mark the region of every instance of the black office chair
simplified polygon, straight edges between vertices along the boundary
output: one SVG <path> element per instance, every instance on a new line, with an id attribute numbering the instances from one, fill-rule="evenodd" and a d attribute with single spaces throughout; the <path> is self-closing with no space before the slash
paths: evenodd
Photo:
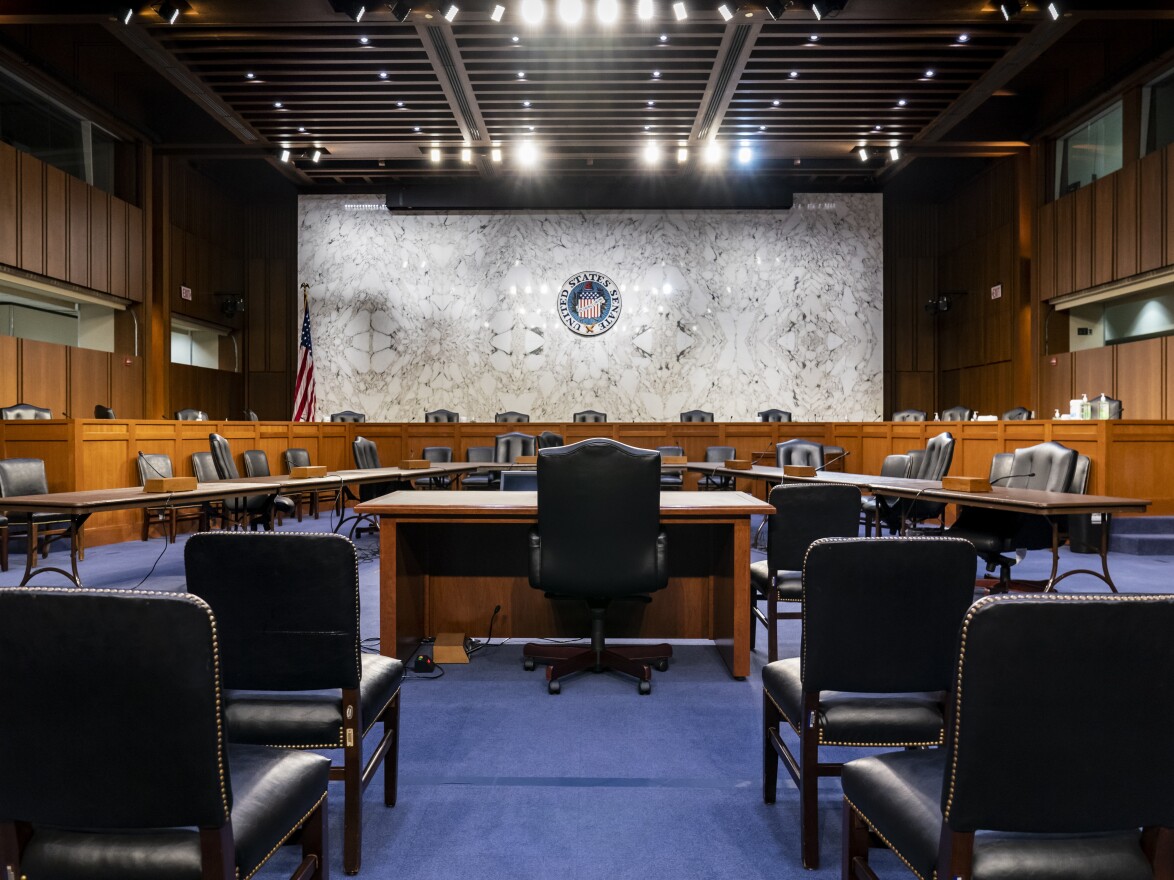
<path id="1" fill-rule="evenodd" d="M 258 414 L 252 409 L 244 409 L 243 413 L 246 420 L 255 422 L 260 421 Z"/>
<path id="2" fill-rule="evenodd" d="M 691 410 L 680 414 L 680 422 L 714 422 L 714 413 L 700 410 Z"/>
<path id="3" fill-rule="evenodd" d="M 444 490 L 451 488 L 453 477 L 445 475 L 437 475 L 414 480 L 413 484 L 417 489 Z M 422 449 L 421 457 L 433 464 L 452 462 L 452 448 L 448 446 L 429 446 Z"/>
<path id="4" fill-rule="evenodd" d="M 318 490 L 307 493 L 309 501 L 309 513 L 317 520 L 320 516 L 321 502 L 324 500 L 333 507 L 336 513 L 341 515 L 341 506 L 344 496 L 341 486 L 337 489 Z M 312 463 L 308 449 L 297 447 L 286 448 L 282 455 L 284 469 L 287 474 L 292 473 L 293 467 L 310 467 Z M 302 494 L 291 496 L 298 509 L 299 520 Z"/>
<path id="5" fill-rule="evenodd" d="M 1018 406 L 1002 413 L 1000 417 L 1003 420 L 1027 420 L 1033 417 L 1033 412 L 1026 407 Z"/>
<path id="6" fill-rule="evenodd" d="M 818 778 L 840 775 L 841 763 L 820 760 L 821 747 L 843 746 L 891 749 L 933 747 L 944 744 L 945 694 L 949 691 L 959 627 L 974 595 L 975 553 L 969 543 L 949 538 L 825 538 L 810 545 L 802 572 L 802 640 L 800 657 L 771 662 L 763 670 L 763 801 L 775 803 L 779 756 L 800 791 L 800 829 L 803 867 L 815 869 L 819 866 Z M 782 739 L 785 723 L 799 739 L 798 757 Z"/>
<path id="7" fill-rule="evenodd" d="M 519 456 L 528 456 L 535 455 L 537 451 L 537 440 L 535 436 L 519 432 L 511 432 L 499 435 L 495 439 L 494 456 L 493 461 L 497 464 L 514 463 Z M 501 471 L 495 471 L 490 473 L 489 487 L 495 490 L 499 488 Z"/>
<path id="8" fill-rule="evenodd" d="M 94 410 L 94 418 L 101 419 L 115 419 L 116 417 L 114 410 L 110 407 L 102 405 L 95 405 Z"/>
<path id="9" fill-rule="evenodd" d="M 926 421 L 926 412 L 915 409 L 907 409 L 894 412 L 890 421 L 898 422 L 907 421 Z"/>
<path id="10" fill-rule="evenodd" d="M 766 422 L 788 422 L 792 421 L 792 413 L 779 409 L 768 409 L 758 413 L 759 421 Z"/>
<path id="11" fill-rule="evenodd" d="M 175 412 L 175 419 L 185 421 L 191 420 L 194 421 L 209 421 L 208 413 L 204 411 L 192 408 L 186 408 Z"/>
<path id="12" fill-rule="evenodd" d="M 187 877 L 227 880 L 250 877 L 299 829 L 302 858 L 294 876 L 319 880 L 328 876 L 326 812 L 329 760 L 313 753 L 227 743 L 222 724 L 224 690 L 217 622 L 205 602 L 186 593 L 25 589 L 2 589 L 0 597 L 0 725 L 0 859 L 5 877 L 142 878 Z M 79 738 L 79 719 L 84 719 L 84 737 Z"/>
<path id="13" fill-rule="evenodd" d="M 293 501 L 283 496 L 264 494 L 257 494 L 224 499 L 221 504 L 228 529 L 248 528 L 255 529 L 260 526 L 267 530 L 274 529 L 274 512 L 279 509 L 292 514 L 294 510 Z M 227 440 L 217 433 L 209 433 L 210 451 L 218 479 L 222 481 L 239 481 L 240 477 Z"/>
<path id="14" fill-rule="evenodd" d="M 217 620 L 227 693 L 224 712 L 228 741 L 282 746 L 287 749 L 343 749 L 344 765 L 331 767 L 330 778 L 344 781 L 344 869 L 349 875 L 358 872 L 361 860 L 362 794 L 383 760 L 384 804 L 396 805 L 400 698 L 405 669 L 401 660 L 361 651 L 359 578 L 354 543 L 337 534 L 250 534 L 204 533 L 191 537 L 184 550 L 187 590 L 208 602 Z M 380 720 L 384 729 L 365 766 L 363 760 L 363 737 Z"/>
<path id="15" fill-rule="evenodd" d="M 530 415 L 514 411 L 507 411 L 495 414 L 494 421 L 498 423 L 521 423 L 530 421 Z"/>
<path id="16" fill-rule="evenodd" d="M 242 456 L 246 477 L 267 477 L 272 476 L 266 451 L 258 449 L 243 451 Z M 301 507 L 293 498 L 282 495 L 277 495 L 274 501 L 274 510 L 280 520 L 280 516 L 296 515 L 297 521 L 301 521 Z M 227 448 L 227 440 L 224 444 Z M 231 462 L 231 453 L 229 458 Z"/>
<path id="17" fill-rule="evenodd" d="M 958 405 L 946 409 L 941 412 L 941 420 L 946 421 L 968 421 L 973 419 L 975 415 L 975 410 L 962 405 Z"/>
<path id="18" fill-rule="evenodd" d="M 1016 595 L 983 598 L 966 614 L 952 680 L 950 726 L 944 749 L 904 751 L 858 759 L 843 767 L 844 816 L 843 877 L 849 880 L 867 879 L 869 844 L 885 844 L 919 878 L 1031 878 L 1035 880 L 1150 880 L 1174 875 L 1174 805 L 1169 794 L 1174 765 L 1167 707 L 1174 703 L 1174 658 L 1169 649 L 1169 634 L 1174 626 L 1174 600 L 1169 596 L 1044 596 Z"/>
<path id="19" fill-rule="evenodd" d="M 362 470 L 378 469 L 382 467 L 377 448 L 374 442 L 359 435 L 352 443 L 352 451 L 355 467 Z M 394 491 L 395 482 L 359 484 L 359 502 L 371 500 Z M 357 515 L 356 520 L 352 527 L 352 533 L 361 537 L 364 532 L 378 531 L 379 523 L 377 518 L 366 515 Z M 362 522 L 367 522 L 368 526 L 361 526 Z"/>
<path id="20" fill-rule="evenodd" d="M 768 662 L 778 660 L 777 621 L 785 619 L 800 619 L 802 615 L 802 576 L 803 560 L 811 543 L 822 538 L 857 536 L 862 493 L 853 486 L 823 484 L 792 484 L 774 486 L 768 499 L 777 512 L 766 517 L 767 558 L 751 564 L 752 615 L 750 635 L 751 651 L 756 647 L 756 620 L 768 629 Z M 758 604 L 762 599 L 768 603 L 764 614 Z M 780 603 L 795 610 L 780 612 Z"/>
<path id="21" fill-rule="evenodd" d="M 459 413 L 443 409 L 437 410 L 425 413 L 425 422 L 437 423 L 442 422 L 448 423 L 459 422 Z"/>
<path id="22" fill-rule="evenodd" d="M 577 422 L 588 423 L 586 422 L 602 423 L 607 421 L 607 417 L 606 413 L 600 412 L 593 410 L 584 410 L 573 414 L 573 422 Z"/>
<path id="23" fill-rule="evenodd" d="M 735 477 L 727 475 L 702 475 L 698 481 L 698 490 L 733 490 L 735 486 Z M 736 447 L 728 446 L 710 446 L 706 448 L 705 462 L 710 463 L 724 464 L 726 461 L 737 458 Z"/>
<path id="24" fill-rule="evenodd" d="M 822 444 L 807 440 L 799 439 L 793 439 L 776 444 L 776 467 L 783 467 L 789 465 L 809 466 L 819 468 L 824 465 L 824 454 Z"/>
<path id="25" fill-rule="evenodd" d="M 52 418 L 52 410 L 25 403 L 19 403 L 6 407 L 0 408 L 0 420 L 29 420 L 38 419 L 47 420 Z"/>
<path id="26" fill-rule="evenodd" d="M 591 615 L 591 646 L 528 643 L 523 650 L 527 670 L 538 661 L 547 662 L 548 692 L 559 694 L 562 678 L 578 671 L 612 669 L 639 678 L 639 693 L 651 693 L 650 661 L 663 670 L 673 653 L 670 644 L 618 647 L 605 645 L 605 617 L 611 600 L 626 598 L 649 602 L 648 594 L 668 586 L 667 539 L 660 526 L 659 455 L 608 439 L 593 438 L 567 446 L 542 450 L 538 456 L 538 524 L 530 533 L 530 584 L 552 598 L 576 598 L 587 602 Z M 583 523 L 608 522 L 607 552 L 587 555 L 583 551 Z"/>
<path id="27" fill-rule="evenodd" d="M 331 414 L 330 421 L 335 422 L 366 423 L 366 415 L 362 413 L 347 410 Z"/>
<path id="28" fill-rule="evenodd" d="M 80 538 L 70 518 L 56 513 L 24 513 L 7 511 L 6 531 L 3 536 L 5 569 L 7 562 L 8 541 L 13 537 L 24 536 L 26 543 L 26 558 L 30 569 L 36 554 L 39 550 L 43 559 L 47 557 L 50 543 L 60 540 L 68 540 L 75 550 Z M 12 458 L 0 460 L 0 498 L 7 497 L 49 494 L 44 460 L 35 458 Z M 73 577 L 77 580 L 76 553 L 70 552 L 73 563 Z"/>
<path id="29" fill-rule="evenodd" d="M 499 489 L 503 491 L 536 491 L 538 486 L 537 470 L 511 470 L 501 472 Z"/>
<path id="30" fill-rule="evenodd" d="M 661 490 L 673 491 L 683 489 L 683 471 L 670 471 L 666 472 L 662 470 L 659 482 Z M 657 452 L 660 457 L 669 456 L 684 456 L 684 449 L 679 446 L 657 446 Z"/>
<path id="31" fill-rule="evenodd" d="M 881 536 L 884 517 L 891 510 L 887 503 L 881 502 L 878 495 L 868 495 L 861 498 L 861 524 L 864 528 L 864 537 L 871 537 L 875 527 L 877 537 Z M 883 460 L 879 476 L 883 478 L 908 478 L 911 460 L 909 454 L 890 454 Z M 882 515 L 878 518 L 878 506 Z M 897 529 L 890 529 L 891 533 L 896 533 Z M 896 501 L 890 498 L 889 502 Z"/>
<path id="32" fill-rule="evenodd" d="M 8 554 L 9 550 L 8 545 L 9 538 L 8 521 L 6 516 L 0 514 L 0 572 L 7 572 L 9 563 L 8 560 Z"/>
<path id="33" fill-rule="evenodd" d="M 143 517 L 141 533 L 141 541 L 148 541 L 151 525 L 157 523 L 164 525 L 165 536 L 170 543 L 175 543 L 179 521 L 196 521 L 201 532 L 208 529 L 211 506 L 204 502 L 190 505 L 173 505 L 143 508 Z M 136 461 L 139 484 L 144 486 L 148 479 L 161 478 L 169 478 L 174 476 L 173 464 L 169 455 L 157 453 L 140 453 Z"/>
<path id="34" fill-rule="evenodd" d="M 927 520 L 937 519 L 939 532 L 945 528 L 945 503 L 917 500 L 900 499 L 882 495 L 877 496 L 877 503 L 881 510 L 881 516 L 893 533 L 911 527 L 918 527 Z M 913 479 L 939 481 L 949 474 L 956 439 L 948 432 L 942 432 L 928 440 L 924 450 L 912 450 L 908 453 L 909 467 L 907 476 Z"/>
<path id="35" fill-rule="evenodd" d="M 492 474 L 488 471 L 463 474 L 460 483 L 462 488 L 468 490 L 487 490 L 493 488 Z M 466 449 L 466 462 L 489 464 L 493 462 L 495 451 L 494 447 L 482 446 L 477 446 Z"/>
<path id="36" fill-rule="evenodd" d="M 537 435 L 536 442 L 536 449 L 548 448 L 565 445 L 563 436 L 551 431 L 544 431 Z"/>

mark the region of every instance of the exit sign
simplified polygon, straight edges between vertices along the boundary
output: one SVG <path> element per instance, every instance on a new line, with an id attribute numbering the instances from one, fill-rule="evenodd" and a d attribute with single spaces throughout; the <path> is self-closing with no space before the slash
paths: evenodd
<path id="1" fill-rule="evenodd" d="M 993 300 L 1001 299 L 1002 295 L 1002 284 L 997 284 L 999 285 L 992 286 L 990 290 L 990 298 Z"/>
<path id="2" fill-rule="evenodd" d="M 181 299 L 189 301 L 193 300 L 192 288 L 185 286 L 181 286 L 180 291 Z"/>

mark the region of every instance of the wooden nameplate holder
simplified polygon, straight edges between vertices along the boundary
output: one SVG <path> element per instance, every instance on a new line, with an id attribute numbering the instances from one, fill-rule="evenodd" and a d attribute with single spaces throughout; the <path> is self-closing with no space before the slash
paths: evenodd
<path id="1" fill-rule="evenodd" d="M 327 477 L 327 466 L 297 466 L 290 469 L 290 477 L 294 480 Z"/>
<path id="2" fill-rule="evenodd" d="M 813 477 L 817 475 L 817 470 L 815 466 L 799 465 L 784 465 L 782 469 L 784 476 L 797 477 Z"/>
<path id="3" fill-rule="evenodd" d="M 752 465 L 751 460 L 739 459 L 732 459 L 730 460 L 726 460 L 724 465 L 727 469 L 736 470 L 750 470 Z"/>
<path id="4" fill-rule="evenodd" d="M 180 476 L 164 478 L 148 478 L 144 484 L 144 492 L 149 493 L 168 493 L 192 491 L 197 488 L 197 481 L 195 477 Z"/>
<path id="5" fill-rule="evenodd" d="M 433 646 L 433 661 L 438 664 L 469 664 L 469 658 L 465 648 L 464 633 L 438 633 Z"/>
<path id="6" fill-rule="evenodd" d="M 406 459 L 400 461 L 398 467 L 404 470 L 424 469 L 432 466 L 432 462 L 425 459 Z"/>
<path id="7" fill-rule="evenodd" d="M 682 465 L 687 463 L 687 457 L 683 455 L 662 455 L 661 460 L 663 464 L 678 465 Z"/>
<path id="8" fill-rule="evenodd" d="M 980 477 L 946 476 L 941 481 L 943 490 L 973 493 L 991 492 L 991 485 L 988 479 Z"/>
<path id="9" fill-rule="evenodd" d="M 520 455 L 515 458 L 514 462 L 515 464 L 530 465 L 537 465 L 537 455 Z"/>

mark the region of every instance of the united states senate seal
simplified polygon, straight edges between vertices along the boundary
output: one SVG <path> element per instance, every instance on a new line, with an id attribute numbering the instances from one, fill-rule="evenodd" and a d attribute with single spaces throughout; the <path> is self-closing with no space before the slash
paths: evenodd
<path id="1" fill-rule="evenodd" d="M 564 282 L 560 289 L 557 308 L 562 323 L 574 333 L 585 336 L 600 336 L 616 324 L 621 313 L 621 294 L 615 283 L 602 273 L 588 271 L 574 274 Z"/>

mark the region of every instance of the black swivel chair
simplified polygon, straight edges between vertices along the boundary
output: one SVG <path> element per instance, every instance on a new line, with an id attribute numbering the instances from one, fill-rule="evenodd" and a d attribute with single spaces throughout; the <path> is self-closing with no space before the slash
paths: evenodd
<path id="1" fill-rule="evenodd" d="M 984 598 L 966 614 L 954 669 L 949 730 L 944 749 L 894 752 L 853 761 L 843 767 L 844 816 L 843 879 L 868 879 L 868 847 L 883 841 L 916 876 L 926 878 L 1031 878 L 1037 880 L 1146 880 L 1174 876 L 1174 803 L 1169 794 L 1174 765 L 1167 707 L 1174 703 L 1174 661 L 1168 636 L 1174 626 L 1174 600 L 1169 596 L 1042 596 L 1018 595 Z"/>
<path id="2" fill-rule="evenodd" d="M 268 530 L 274 529 L 274 512 L 293 514 L 296 508 L 291 499 L 279 495 L 257 494 L 225 499 L 221 503 L 230 528 L 248 527 L 255 529 L 260 526 Z M 219 481 L 237 481 L 241 479 L 228 442 L 222 435 L 212 432 L 209 436 L 210 453 Z"/>
<path id="3" fill-rule="evenodd" d="M 890 505 L 897 500 L 892 497 L 883 502 L 879 495 L 868 495 L 861 498 L 861 524 L 864 528 L 864 537 L 871 537 L 875 527 L 877 537 L 881 536 L 884 518 L 891 510 Z M 890 454 L 883 460 L 879 476 L 883 478 L 908 478 L 910 474 L 911 458 L 909 454 Z M 897 529 L 889 530 L 894 534 Z M 878 507 L 881 514 L 878 518 Z"/>
<path id="4" fill-rule="evenodd" d="M 224 714 L 229 742 L 277 745 L 287 749 L 342 749 L 344 763 L 330 769 L 330 778 L 344 781 L 344 869 L 349 875 L 358 872 L 361 860 L 362 794 L 383 760 L 384 804 L 392 807 L 396 803 L 400 694 L 405 669 L 401 660 L 361 651 L 359 581 L 354 543 L 339 535 L 286 533 L 258 534 L 203 533 L 190 538 L 185 548 L 186 589 L 209 603 L 218 623 L 227 697 Z M 384 729 L 367 762 L 363 763 L 363 737 L 380 720 Z"/>
<path id="5" fill-rule="evenodd" d="M 443 475 L 437 475 L 414 480 L 413 485 L 418 489 L 441 490 L 450 489 L 454 477 Z M 422 448 L 421 457 L 433 464 L 452 462 L 452 448 L 447 446 L 431 446 Z"/>
<path id="6" fill-rule="evenodd" d="M 891 749 L 936 747 L 944 743 L 945 695 L 950 688 L 959 627 L 974 596 L 975 553 L 968 543 L 950 538 L 826 538 L 812 544 L 805 558 L 802 577 L 802 656 L 769 663 L 763 670 L 763 801 L 775 802 L 779 756 L 800 791 L 800 825 L 803 866 L 814 869 L 819 866 L 818 801 L 818 778 L 840 775 L 841 764 L 820 759 L 820 750 L 829 745 Z M 787 726 L 800 743 L 797 757 L 782 737 Z"/>
<path id="7" fill-rule="evenodd" d="M 258 449 L 243 451 L 242 456 L 246 477 L 267 477 L 272 476 L 266 451 Z M 292 497 L 278 495 L 274 502 L 274 510 L 279 516 L 296 515 L 297 520 L 301 522 L 301 507 Z"/>
<path id="8" fill-rule="evenodd" d="M 537 451 L 537 440 L 535 436 L 519 432 L 511 432 L 496 436 L 493 462 L 497 464 L 512 464 L 520 456 L 528 456 L 535 455 Z M 496 490 L 500 484 L 500 471 L 490 472 L 489 488 Z"/>
<path id="9" fill-rule="evenodd" d="M 683 485 L 683 471 L 670 471 L 666 472 L 662 471 L 660 478 L 660 488 L 663 490 L 673 491 L 682 489 Z M 684 456 L 684 451 L 682 447 L 678 446 L 659 446 L 656 451 L 660 457 L 669 456 Z"/>
<path id="10" fill-rule="evenodd" d="M 80 539 L 76 528 L 70 519 L 54 513 L 27 513 L 7 512 L 3 537 L 3 558 L 5 571 L 7 566 L 7 544 L 11 537 L 23 535 L 26 541 L 26 557 L 30 568 L 38 549 L 43 557 L 47 557 L 50 544 L 58 540 L 69 540 L 75 547 Z M 35 458 L 12 458 L 0 460 L 0 498 L 7 497 L 49 494 L 44 460 Z M 73 576 L 77 580 L 76 553 L 71 552 Z"/>
<path id="11" fill-rule="evenodd" d="M 1029 420 L 1032 416 L 1032 411 L 1026 407 L 1018 406 L 1002 413 L 1000 417 L 1003 420 Z"/>
<path id="12" fill-rule="evenodd" d="M 50 409 L 24 403 L 19 403 L 8 407 L 0 408 L 0 420 L 27 420 L 38 419 L 47 420 L 53 417 Z"/>
<path id="13" fill-rule="evenodd" d="M 499 487 L 501 491 L 536 491 L 538 485 L 537 474 L 536 470 L 512 470 L 501 472 Z"/>
<path id="14" fill-rule="evenodd" d="M 461 478 L 461 485 L 464 490 L 487 490 L 493 488 L 493 474 L 488 471 L 463 474 Z M 494 447 L 482 446 L 476 446 L 466 449 L 466 462 L 490 464 L 494 461 Z"/>
<path id="15" fill-rule="evenodd" d="M 256 745 L 232 745 L 224 735 L 222 712 L 229 662 L 221 669 L 218 624 L 205 602 L 186 593 L 28 589 L 0 589 L 0 721 L 0 860 L 5 877 L 144 878 L 185 877 L 224 880 L 252 877 L 300 827 L 302 858 L 294 876 L 316 880 L 328 877 L 326 804 L 330 762 L 324 756 Z M 79 720 L 84 718 L 84 737 L 79 739 Z"/>
<path id="16" fill-rule="evenodd" d="M 8 569 L 8 558 L 9 524 L 6 516 L 0 514 L 0 572 L 6 572 Z"/>
<path id="17" fill-rule="evenodd" d="M 358 435 L 352 443 L 352 450 L 355 467 L 361 470 L 380 469 L 382 466 L 375 442 Z M 362 502 L 377 498 L 394 490 L 395 482 L 360 484 L 358 500 Z M 352 527 L 352 534 L 360 536 L 366 531 L 378 531 L 379 525 L 377 519 L 366 515 L 356 515 L 356 519 Z M 361 525 L 365 521 L 369 526 Z"/>
<path id="18" fill-rule="evenodd" d="M 783 467 L 789 465 L 795 465 L 821 468 L 824 464 L 824 448 L 822 444 L 807 440 L 799 439 L 793 439 L 776 444 L 776 467 Z"/>
<path id="19" fill-rule="evenodd" d="M 162 523 L 169 543 L 175 543 L 179 521 L 197 520 L 199 530 L 203 531 L 209 528 L 210 505 L 202 502 L 194 505 L 174 505 L 143 508 L 143 518 L 141 536 L 142 541 L 148 541 L 151 524 Z M 138 477 L 140 485 L 145 485 L 148 479 L 174 477 L 173 465 L 169 455 L 156 453 L 140 453 L 136 460 Z"/>
<path id="20" fill-rule="evenodd" d="M 348 410 L 331 414 L 330 421 L 335 422 L 366 423 L 366 414 Z"/>
<path id="21" fill-rule="evenodd" d="M 341 505 L 344 495 L 341 487 L 337 489 L 319 490 L 308 493 L 309 499 L 310 515 L 316 519 L 320 518 L 320 506 L 322 500 L 326 500 L 334 509 L 336 513 L 341 514 Z M 308 467 L 313 465 L 307 448 L 292 447 L 287 449 L 281 454 L 285 473 L 292 473 L 293 467 Z M 298 509 L 298 519 L 301 517 L 300 510 L 302 495 L 291 496 Z"/>
<path id="22" fill-rule="evenodd" d="M 175 412 L 175 419 L 185 421 L 209 421 L 208 413 L 204 411 L 192 408 L 186 408 Z"/>
<path id="23" fill-rule="evenodd" d="M 733 490 L 735 486 L 735 477 L 727 475 L 702 475 L 698 481 L 698 490 Z M 736 447 L 728 446 L 710 446 L 706 448 L 705 462 L 710 463 L 724 464 L 726 461 L 737 458 Z"/>
<path id="24" fill-rule="evenodd" d="M 927 520 L 935 519 L 939 521 L 938 531 L 944 529 L 945 504 L 931 501 L 900 499 L 883 495 L 877 496 L 877 503 L 881 510 L 881 516 L 893 533 L 909 527 L 915 527 Z M 948 432 L 942 432 L 928 440 L 924 450 L 913 450 L 908 453 L 909 465 L 907 476 L 912 479 L 939 481 L 949 474 L 956 439 Z"/>
<path id="25" fill-rule="evenodd" d="M 792 421 L 792 413 L 779 409 L 768 409 L 758 413 L 759 421 L 766 422 L 788 422 Z"/>
<path id="26" fill-rule="evenodd" d="M 660 526 L 660 460 L 654 451 L 637 449 L 609 439 L 593 438 L 567 446 L 542 450 L 538 456 L 538 524 L 530 533 L 530 584 L 552 598 L 573 598 L 587 602 L 591 615 L 591 646 L 530 643 L 523 650 L 527 669 L 533 668 L 536 659 L 547 663 L 548 692 L 559 694 L 562 678 L 578 671 L 611 669 L 638 677 L 640 694 L 651 693 L 650 661 L 663 670 L 673 650 L 668 644 L 619 647 L 605 645 L 605 619 L 609 604 L 616 599 L 650 600 L 648 595 L 668 584 L 667 539 Z M 609 523 L 607 552 L 584 556 L 583 523 Z"/>
<path id="27" fill-rule="evenodd" d="M 425 422 L 436 423 L 443 422 L 448 423 L 459 422 L 459 413 L 443 409 L 437 410 L 425 413 Z"/>
<path id="28" fill-rule="evenodd" d="M 680 422 L 714 422 L 714 413 L 700 410 L 691 410 L 680 414 Z"/>
<path id="29" fill-rule="evenodd" d="M 905 421 L 926 421 L 926 412 L 915 409 L 907 409 L 894 412 L 890 421 L 898 422 Z"/>
<path id="30" fill-rule="evenodd" d="M 246 409 L 242 411 L 246 420 L 255 422 L 260 421 L 258 414 L 252 409 Z"/>
<path id="31" fill-rule="evenodd" d="M 606 413 L 600 412 L 593 410 L 584 410 L 573 414 L 573 422 L 588 423 L 586 422 L 602 423 L 607 421 L 607 417 Z"/>
<path id="32" fill-rule="evenodd" d="M 530 415 L 514 411 L 507 411 L 495 414 L 494 421 L 498 423 L 521 423 L 530 421 Z"/>
<path id="33" fill-rule="evenodd" d="M 566 445 L 563 436 L 551 431 L 543 431 L 536 437 L 536 448 L 540 449 Z"/>
<path id="34" fill-rule="evenodd" d="M 102 405 L 95 405 L 94 410 L 94 417 L 98 419 L 115 419 L 116 417 L 114 410 L 110 407 Z"/>
<path id="35" fill-rule="evenodd" d="M 767 559 L 752 563 L 750 572 L 752 593 L 751 650 L 755 649 L 757 621 L 768 629 L 768 662 L 778 660 L 777 621 L 785 619 L 800 619 L 802 615 L 802 572 L 804 557 L 813 542 L 821 538 L 856 537 L 862 494 L 854 486 L 809 484 L 776 485 L 768 497 L 776 512 L 766 517 Z M 757 605 L 762 599 L 768 603 L 765 614 Z M 780 603 L 795 610 L 780 612 Z"/>
<path id="36" fill-rule="evenodd" d="M 968 421 L 973 419 L 975 415 L 975 410 L 962 405 L 947 408 L 940 413 L 941 420 L 946 421 Z"/>

